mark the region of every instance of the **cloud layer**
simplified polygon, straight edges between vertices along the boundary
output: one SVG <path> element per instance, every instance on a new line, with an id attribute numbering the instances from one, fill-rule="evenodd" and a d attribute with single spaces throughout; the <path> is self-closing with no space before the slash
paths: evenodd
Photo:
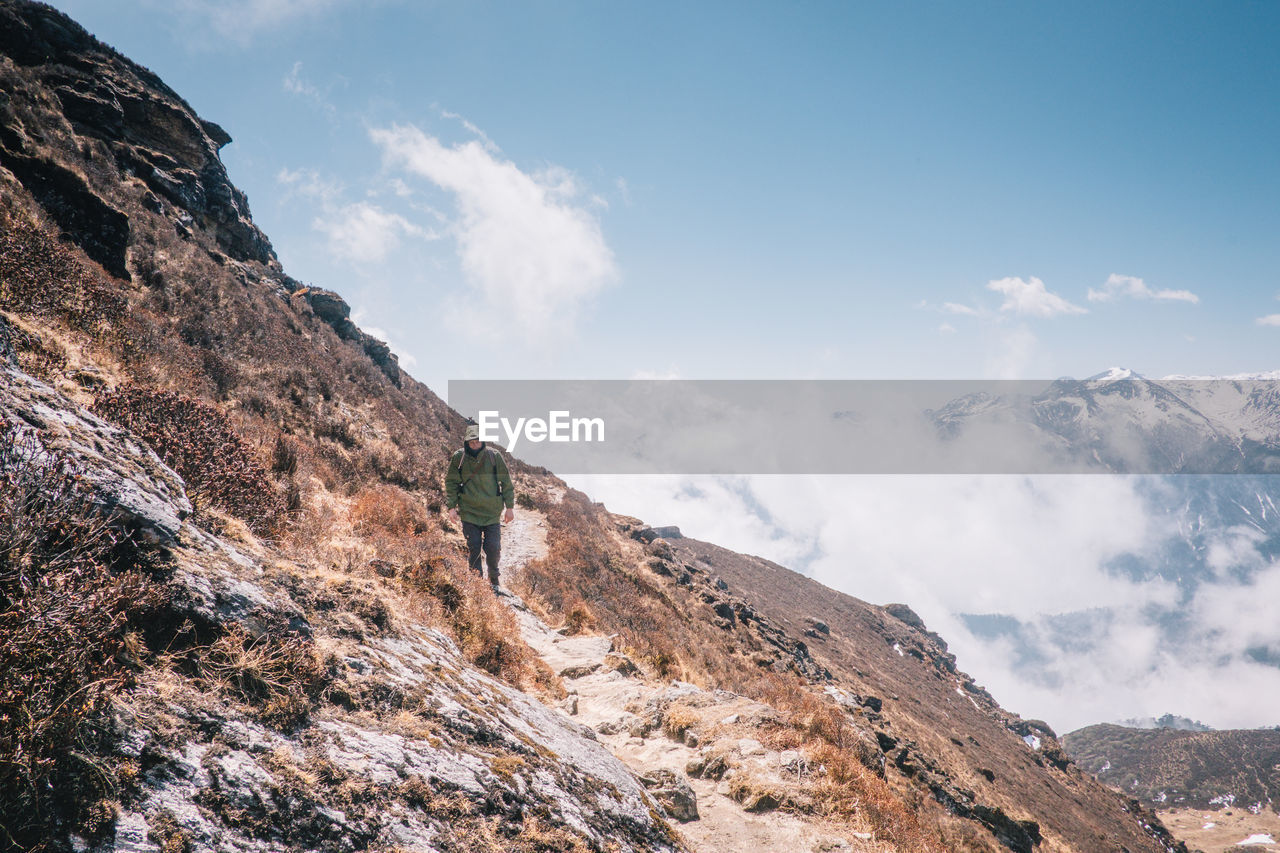
<path id="1" fill-rule="evenodd" d="M 1280 623 L 1273 616 L 1280 591 L 1280 564 L 1263 557 L 1244 531 L 1225 531 L 1215 547 L 1217 574 L 1184 600 L 1185 591 L 1158 577 L 1133 578 L 1113 569 L 1116 558 L 1130 554 L 1149 556 L 1179 533 L 1174 522 L 1141 491 L 1138 478 L 1082 476 L 1002 477 L 649 477 L 571 477 L 571 483 L 614 509 L 659 524 L 679 523 L 685 534 L 771 559 L 873 604 L 905 601 L 948 641 L 960 664 L 1012 711 L 1045 719 L 1061 732 L 1096 722 L 1177 712 L 1222 727 L 1267 725 L 1266 709 L 1280 702 L 1280 670 L 1250 659 L 1247 649 L 1266 649 L 1280 658 Z M 960 614 L 1010 614 L 1023 623 L 1022 639 L 977 634 Z M 1182 613 L 1181 645 L 1175 650 L 1158 613 Z"/>
<path id="2" fill-rule="evenodd" d="M 381 149 L 387 168 L 425 179 L 454 196 L 458 213 L 451 226 L 461 268 L 468 284 L 481 296 L 489 316 L 495 316 L 533 340 L 568 328 L 581 305 L 618 277 L 615 258 L 604 239 L 600 224 L 569 171 L 553 167 L 531 175 L 503 157 L 485 137 L 450 146 L 412 125 L 371 130 L 372 141 Z"/>

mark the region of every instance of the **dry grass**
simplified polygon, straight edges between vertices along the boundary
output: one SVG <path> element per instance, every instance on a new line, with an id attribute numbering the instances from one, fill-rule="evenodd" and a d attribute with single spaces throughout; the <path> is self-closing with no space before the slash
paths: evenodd
<path id="1" fill-rule="evenodd" d="M 861 738 L 845 711 L 798 679 L 774 676 L 763 681 L 758 692 L 761 698 L 783 714 L 785 725 L 774 730 L 768 740 L 774 748 L 802 750 L 811 766 L 823 769 L 811 779 L 810 790 L 823 814 L 829 817 L 873 827 L 877 837 L 893 844 L 897 849 L 914 853 L 944 853 L 945 849 L 934 832 L 924 827 L 916 813 L 896 795 L 886 782 L 865 766 L 857 751 Z"/>
<path id="2" fill-rule="evenodd" d="M 313 704 L 331 680 L 311 641 L 298 636 L 250 635 L 244 627 L 235 622 L 212 643 L 187 649 L 178 657 L 182 667 L 192 672 L 208 686 L 254 706 L 260 719 L 281 729 L 291 729 L 306 721 Z"/>
<path id="3" fill-rule="evenodd" d="M 521 639 L 518 625 L 512 612 L 495 597 L 486 580 L 470 571 L 461 561 L 438 554 L 411 562 L 403 571 L 403 580 L 408 591 L 429 597 L 434 610 L 457 642 L 467 659 L 484 670 L 517 686 L 531 686 L 544 678 L 534 664 L 536 656 Z"/>
<path id="4" fill-rule="evenodd" d="M 573 631 L 589 628 L 619 634 L 629 654 L 659 673 L 703 681 L 710 680 L 706 672 L 714 666 L 687 669 L 683 659 L 701 656 L 708 665 L 714 655 L 700 655 L 699 643 L 689 643 L 691 629 L 696 633 L 697 627 L 660 585 L 632 567 L 603 522 L 600 512 L 582 493 L 569 490 L 560 502 L 547 504 L 544 508 L 548 523 L 548 555 L 527 564 L 521 572 L 520 592 L 535 601 L 553 618 L 559 618 Z M 581 593 L 585 587 L 593 591 L 589 602 Z"/>
<path id="5" fill-rule="evenodd" d="M 597 626 L 596 619 L 585 601 L 580 599 L 571 605 L 564 619 L 564 628 L 569 635 L 577 635 L 593 631 Z"/>
<path id="6" fill-rule="evenodd" d="M 718 628 L 698 590 L 678 586 L 654 573 L 646 564 L 649 556 L 636 541 L 620 539 L 608 514 L 580 492 L 569 489 L 559 501 L 538 500 L 548 522 L 548 555 L 523 567 L 518 591 L 554 620 L 559 620 L 574 630 L 578 620 L 589 615 L 591 630 L 618 635 L 627 654 L 650 673 L 664 679 L 676 678 L 703 686 L 746 692 L 760 679 L 760 666 L 753 657 L 763 649 L 758 635 L 741 624 L 729 631 Z M 580 607 L 588 612 L 575 616 Z"/>
<path id="7" fill-rule="evenodd" d="M 669 737 L 676 740 L 682 740 L 687 732 L 698 727 L 702 722 L 702 715 L 694 709 L 678 703 L 672 703 L 664 712 L 662 722 L 663 731 Z"/>

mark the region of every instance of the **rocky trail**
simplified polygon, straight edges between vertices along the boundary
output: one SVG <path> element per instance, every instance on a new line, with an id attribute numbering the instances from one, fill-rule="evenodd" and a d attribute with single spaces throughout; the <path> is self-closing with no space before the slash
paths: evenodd
<path id="1" fill-rule="evenodd" d="M 828 826 L 821 818 L 774 810 L 770 802 L 760 797 L 733 798 L 732 773 L 747 773 L 784 788 L 807 771 L 803 757 L 796 752 L 770 750 L 748 735 L 753 720 L 765 719 L 771 710 L 742 696 L 722 691 L 706 691 L 684 682 L 656 683 L 645 679 L 632 661 L 616 649 L 612 637 L 590 634 L 571 635 L 564 629 L 553 629 L 505 587 L 505 579 L 519 576 L 522 566 L 547 554 L 545 522 L 537 511 L 525 510 L 503 529 L 503 600 L 517 616 L 524 639 L 563 680 L 569 695 L 558 709 L 596 732 L 597 740 L 624 763 L 665 809 L 688 847 L 698 853 L 870 851 L 884 850 L 871 832 L 851 832 L 847 826 Z M 677 739 L 662 728 L 662 710 L 679 699 L 697 707 L 699 719 L 711 722 L 698 728 L 711 735 L 702 740 L 690 730 Z M 686 771 L 716 761 L 734 768 L 720 777 Z"/>

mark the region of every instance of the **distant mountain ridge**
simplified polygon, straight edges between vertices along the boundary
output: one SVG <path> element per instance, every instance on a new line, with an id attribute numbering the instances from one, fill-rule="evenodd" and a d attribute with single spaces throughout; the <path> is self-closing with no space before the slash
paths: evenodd
<path id="1" fill-rule="evenodd" d="M 1275 809 L 1280 800 L 1280 729 L 1226 730 L 1193 730 L 1169 727 L 1141 728 L 1104 724 L 1084 728 L 1062 736 L 1063 747 L 1072 760 L 1102 781 L 1156 808 L 1188 807 L 1206 809 L 1233 807 L 1255 810 Z"/>
<path id="2" fill-rule="evenodd" d="M 1053 463 L 1103 469 L 1112 473 L 1201 474 L 1280 473 L 1280 372 L 1225 378 L 1173 377 L 1154 381 L 1125 368 L 1113 368 L 1085 379 L 1060 378 L 1032 394 L 1018 382 L 1018 393 L 1003 394 L 998 383 L 992 389 L 956 398 L 930 414 L 940 435 L 953 440 L 992 426 L 1022 426 L 1046 465 Z"/>

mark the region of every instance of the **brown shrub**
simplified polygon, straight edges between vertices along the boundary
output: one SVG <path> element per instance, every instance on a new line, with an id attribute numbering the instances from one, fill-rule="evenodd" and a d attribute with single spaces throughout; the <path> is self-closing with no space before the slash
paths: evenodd
<path id="1" fill-rule="evenodd" d="M 694 709 L 684 705 L 674 704 L 667 708 L 662 717 L 662 727 L 664 732 L 668 737 L 678 740 L 683 739 L 686 732 L 697 727 L 702 722 L 702 716 Z"/>
<path id="2" fill-rule="evenodd" d="M 0 432 L 0 671 L 5 674 L 0 686 L 0 847 L 41 850 L 62 831 L 102 829 L 101 813 L 91 805 L 110 793 L 92 755 L 101 754 L 108 736 L 102 722 L 111 694 L 131 683 L 135 675 L 136 628 L 150 621 L 167 600 L 154 576 L 163 567 L 160 558 L 126 536 L 83 489 L 77 470 L 64 458 L 46 456 L 34 439 L 13 428 Z"/>
<path id="3" fill-rule="evenodd" d="M 378 531 L 395 536 L 416 536 L 424 534 L 433 527 L 429 514 L 420 502 L 399 487 L 382 483 L 376 483 L 358 492 L 349 515 L 357 533 L 368 535 Z"/>
<path id="4" fill-rule="evenodd" d="M 44 228 L 20 214 L 0 209 L 0 305 L 15 312 L 63 319 L 72 327 L 90 333 L 96 333 L 119 323 L 128 306 L 116 288 L 77 257 L 73 250 L 55 240 Z"/>
<path id="5" fill-rule="evenodd" d="M 593 630 L 596 626 L 596 621 L 594 616 L 584 600 L 579 599 L 571 605 L 564 621 L 564 627 L 569 635 L 581 634 Z"/>
<path id="6" fill-rule="evenodd" d="M 95 413 L 129 429 L 150 445 L 165 462 L 185 479 L 188 494 L 196 510 L 205 502 L 243 519 L 257 534 L 273 532 L 284 516 L 285 504 L 264 468 L 221 411 L 213 406 L 175 392 L 129 386 L 100 396 L 92 407 Z"/>
<path id="7" fill-rule="evenodd" d="M 518 687 L 539 680 L 533 662 L 534 655 L 521 638 L 519 627 L 512 612 L 496 599 L 486 580 L 465 568 L 453 566 L 441 555 L 416 562 L 410 569 L 405 580 L 414 588 L 426 592 L 437 600 L 442 608 L 446 625 L 457 641 L 464 654 L 472 663 Z"/>

